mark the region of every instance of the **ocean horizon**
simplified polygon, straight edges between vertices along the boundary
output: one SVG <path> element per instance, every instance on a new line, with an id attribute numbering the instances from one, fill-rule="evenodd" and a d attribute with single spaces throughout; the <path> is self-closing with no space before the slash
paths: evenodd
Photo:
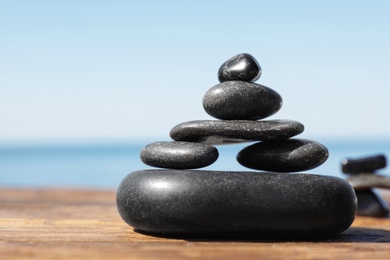
<path id="1" fill-rule="evenodd" d="M 54 143 L 50 144 L 19 144 L 15 145 L 9 144 L 0 146 L 0 187 L 60 187 L 93 188 L 115 189 L 126 175 L 134 171 L 153 168 L 142 163 L 139 156 L 140 151 L 149 141 L 126 142 L 73 144 Z M 390 138 L 381 140 L 337 139 L 319 140 L 328 148 L 330 156 L 327 161 L 317 168 L 303 172 L 303 173 L 345 177 L 341 172 L 340 161 L 344 158 L 356 158 L 379 154 L 390 155 Z M 238 164 L 235 157 L 239 151 L 252 143 L 216 146 L 219 151 L 219 158 L 213 165 L 203 168 L 205 170 L 236 171 L 253 171 Z M 387 175 L 387 168 L 378 171 Z"/>

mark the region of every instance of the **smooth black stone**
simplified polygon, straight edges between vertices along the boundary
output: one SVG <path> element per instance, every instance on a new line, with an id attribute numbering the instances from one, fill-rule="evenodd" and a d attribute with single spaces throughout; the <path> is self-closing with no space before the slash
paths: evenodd
<path id="1" fill-rule="evenodd" d="M 238 153 L 237 159 L 240 164 L 246 167 L 259 170 L 263 170 L 281 172 L 292 172 L 303 171 L 315 168 L 325 162 L 329 156 L 327 148 L 321 144 L 312 140 L 300 139 L 287 139 L 289 140 L 272 141 L 262 142 L 254 144 L 245 148 Z"/>
<path id="2" fill-rule="evenodd" d="M 218 78 L 220 82 L 230 81 L 234 80 L 238 80 L 252 82 L 258 80 L 262 73 L 260 65 L 252 55 L 246 53 L 242 53 L 235 56 L 231 58 L 221 65 L 218 72 Z"/>
<path id="3" fill-rule="evenodd" d="M 145 164 L 156 167 L 178 169 L 194 169 L 208 166 L 215 162 L 219 156 L 218 151 L 214 146 L 207 144 L 188 142 L 154 142 L 143 148 L 140 155 L 141 159 Z"/>
<path id="4" fill-rule="evenodd" d="M 363 157 L 365 158 L 350 159 L 346 158 L 341 161 L 341 164 L 342 172 L 348 174 L 369 173 L 382 168 L 386 167 L 387 163 L 386 158 L 384 155 L 373 155 L 375 156 Z"/>
<path id="5" fill-rule="evenodd" d="M 356 190 L 356 194 L 358 202 L 357 214 L 360 215 L 364 216 L 381 217 L 385 217 L 389 215 L 389 209 L 387 204 L 379 194 L 378 195 L 376 191 L 369 189 L 371 190 Z"/>
<path id="6" fill-rule="evenodd" d="M 254 83 L 250 83 L 242 81 L 228 81 L 216 85 L 208 90 L 205 94 L 203 100 L 203 106 L 206 112 L 211 116 L 218 119 L 229 120 L 256 120 L 265 118 L 277 112 L 282 107 L 282 97 L 275 91 L 265 86 Z"/>
<path id="7" fill-rule="evenodd" d="M 155 234 L 177 236 L 231 237 L 238 236 L 255 236 L 267 238 L 310 237 L 317 238 L 337 235 L 347 229 L 353 221 L 356 213 L 356 198 L 355 193 L 350 184 L 341 178 L 308 174 L 297 174 L 262 172 L 240 172 L 185 170 L 147 170 L 132 172 L 122 181 L 117 191 L 117 208 L 122 218 L 137 231 Z"/>
<path id="8" fill-rule="evenodd" d="M 178 141 L 184 141 L 199 142 L 211 144 L 224 144 L 245 142 L 252 141 L 262 141 L 271 140 L 286 139 L 304 132 L 304 126 L 299 122 L 288 120 L 265 120 L 261 121 L 239 120 L 230 121 L 224 120 L 199 120 L 197 121 L 190 121 L 179 124 L 170 131 L 171 138 Z"/>

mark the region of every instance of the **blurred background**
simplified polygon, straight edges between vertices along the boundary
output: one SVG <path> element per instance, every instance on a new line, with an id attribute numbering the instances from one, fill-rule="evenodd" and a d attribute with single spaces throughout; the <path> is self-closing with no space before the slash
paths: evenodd
<path id="1" fill-rule="evenodd" d="M 290 119 L 299 121 L 305 125 L 305 132 L 298 137 L 316 140 L 328 147 L 331 156 L 325 164 L 308 172 L 340 176 L 340 160 L 344 157 L 366 156 L 381 153 L 390 156 L 390 78 L 390 1 L 228 1 L 71 1 L 13 1 L 1 0 L 0 8 L 0 187 L 33 187 L 56 186 L 115 188 L 126 174 L 132 171 L 149 168 L 140 161 L 139 152 L 146 144 L 156 141 L 170 140 L 168 133 L 172 127 L 184 121 L 212 118 L 203 111 L 202 100 L 204 93 L 218 82 L 217 72 L 220 65 L 234 55 L 245 52 L 255 56 L 264 70 L 258 82 L 275 90 L 283 97 L 283 108 L 269 119 Z M 235 161 L 236 153 L 246 145 L 219 146 L 220 159 L 207 169 L 228 170 L 246 170 Z"/>

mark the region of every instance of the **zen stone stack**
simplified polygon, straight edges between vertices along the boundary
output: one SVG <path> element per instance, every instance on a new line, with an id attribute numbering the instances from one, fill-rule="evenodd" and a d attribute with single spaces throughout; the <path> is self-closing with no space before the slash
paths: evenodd
<path id="1" fill-rule="evenodd" d="M 389 207 L 386 202 L 377 191 L 372 184 L 372 181 L 367 181 L 368 178 L 377 173 L 377 170 L 387 167 L 387 160 L 385 156 L 381 154 L 372 156 L 352 159 L 350 158 L 346 158 L 341 161 L 341 168 L 343 173 L 352 177 L 358 178 L 362 177 L 366 179 L 365 183 L 370 184 L 370 188 L 366 187 L 360 188 L 356 187 L 355 190 L 358 202 L 357 213 L 359 215 L 366 216 L 383 217 L 387 217 L 390 212 Z M 379 181 L 384 182 L 383 178 Z"/>
<path id="2" fill-rule="evenodd" d="M 117 207 L 122 218 L 137 231 L 165 236 L 206 237 L 250 237 L 273 238 L 317 238 L 338 235 L 352 225 L 356 212 L 356 196 L 349 183 L 340 178 L 299 173 L 292 173 L 312 169 L 324 163 L 328 157 L 328 150 L 322 144 L 311 140 L 291 138 L 303 132 L 304 127 L 301 123 L 291 120 L 263 120 L 279 111 L 282 105 L 282 98 L 277 92 L 265 86 L 254 83 L 262 74 L 261 68 L 255 58 L 248 54 L 240 54 L 223 63 L 218 72 L 219 83 L 207 91 L 203 99 L 203 106 L 206 112 L 218 120 L 199 120 L 180 123 L 170 131 L 170 136 L 175 141 L 150 143 L 141 152 L 141 159 L 145 164 L 155 167 L 168 169 L 143 170 L 130 173 L 121 183 L 117 192 Z M 240 164 L 249 168 L 268 171 L 244 172 L 192 170 L 210 165 L 216 161 L 219 155 L 215 145 L 238 143 L 240 142 L 256 142 L 238 152 L 237 159 Z"/>

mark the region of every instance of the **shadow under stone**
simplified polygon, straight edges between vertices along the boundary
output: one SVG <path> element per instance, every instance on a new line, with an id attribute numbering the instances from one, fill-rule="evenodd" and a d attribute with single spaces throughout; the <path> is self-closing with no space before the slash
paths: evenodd
<path id="1" fill-rule="evenodd" d="M 381 229 L 365 228 L 363 228 L 351 227 L 339 236 L 337 239 L 331 240 L 328 242 L 359 242 L 380 243 L 390 243 L 390 231 Z"/>
<path id="2" fill-rule="evenodd" d="M 390 243 L 390 231 L 381 229 L 363 228 L 352 227 L 339 235 L 334 237 L 324 238 L 278 238 L 274 238 L 270 239 L 259 236 L 244 236 L 246 235 L 238 236 L 182 236 L 166 235 L 150 233 L 134 229 L 135 232 L 146 235 L 151 236 L 170 239 L 182 239 L 191 242 L 244 242 L 261 243 L 290 242 L 294 242 L 333 243 L 346 243 L 350 242 L 357 243 Z"/>

